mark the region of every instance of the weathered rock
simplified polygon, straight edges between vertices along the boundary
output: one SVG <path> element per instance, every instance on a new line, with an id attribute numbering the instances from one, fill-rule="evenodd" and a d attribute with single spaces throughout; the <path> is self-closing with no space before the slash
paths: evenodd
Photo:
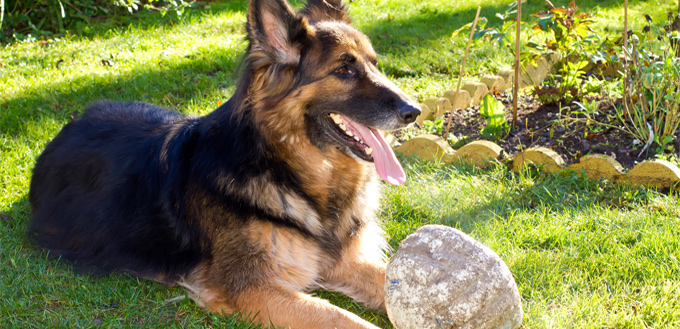
<path id="1" fill-rule="evenodd" d="M 524 70 L 520 72 L 519 85 L 521 89 L 528 86 L 536 86 L 540 84 L 553 70 L 560 58 L 558 54 L 554 53 L 547 56 L 539 58 L 536 62 L 537 66 L 531 65 L 527 65 Z"/>
<path id="2" fill-rule="evenodd" d="M 614 179 L 624 173 L 624 170 L 620 163 L 610 156 L 599 154 L 595 154 L 593 155 L 587 155 L 582 157 L 579 163 L 571 164 L 568 168 L 575 171 L 577 175 L 581 176 L 583 172 L 592 179 Z"/>
<path id="3" fill-rule="evenodd" d="M 394 151 L 401 153 L 407 156 L 415 156 L 426 161 L 441 161 L 445 163 L 450 163 L 454 151 L 445 140 L 438 136 L 428 134 L 424 134 L 412 138 L 406 141 L 400 146 L 394 149 Z"/>
<path id="4" fill-rule="evenodd" d="M 479 166 L 485 165 L 500 157 L 502 150 L 500 146 L 490 141 L 478 140 L 469 143 L 457 150 L 454 155 L 454 159 L 458 159 Z"/>
<path id="5" fill-rule="evenodd" d="M 536 64 L 538 66 L 534 66 L 529 63 L 520 74 L 519 77 L 519 87 L 524 88 L 530 86 L 535 86 L 540 85 L 543 80 L 547 77 L 550 68 L 547 68 L 543 62 L 539 60 Z"/>
<path id="6" fill-rule="evenodd" d="M 458 328 L 463 329 L 514 329 L 520 326 L 523 316 L 520 297 L 514 280 L 508 268 L 495 252 L 460 231 L 452 228 L 440 225 L 426 225 L 402 241 L 401 245 L 387 267 L 385 290 L 387 313 L 395 328 L 402 329 Z"/>
<path id="7" fill-rule="evenodd" d="M 494 90 L 499 93 L 505 91 L 506 87 L 506 86 L 505 82 L 503 78 L 499 76 L 489 75 L 485 75 L 480 78 L 480 81 L 485 84 L 488 88 L 489 92 L 493 92 Z"/>
<path id="8" fill-rule="evenodd" d="M 471 103 L 471 97 L 468 92 L 464 90 L 459 90 L 456 94 L 456 90 L 449 90 L 444 93 L 443 97 L 449 100 L 452 104 L 453 110 L 460 109 L 465 109 L 469 107 Z"/>
<path id="9" fill-rule="evenodd" d="M 447 98 L 437 97 L 430 97 L 424 100 L 424 104 L 428 106 L 434 115 L 435 118 L 443 116 L 445 112 L 450 112 L 453 108 L 451 102 Z"/>
<path id="10" fill-rule="evenodd" d="M 543 168 L 552 173 L 558 173 L 564 168 L 566 164 L 562 157 L 553 150 L 543 147 L 534 147 L 526 150 L 515 156 L 512 169 L 513 171 L 518 172 L 522 170 L 528 165 L 532 165 Z"/>
<path id="11" fill-rule="evenodd" d="M 504 69 L 500 69 L 497 73 L 498 76 L 502 77 L 505 83 L 506 87 L 506 89 L 512 87 L 514 79 L 514 71 L 515 70 L 506 68 Z"/>
<path id="12" fill-rule="evenodd" d="M 600 69 L 602 75 L 608 77 L 616 77 L 618 78 L 623 76 L 624 70 L 624 63 L 620 62 L 616 62 L 618 63 L 606 63 L 605 65 L 601 65 L 602 69 Z"/>
<path id="13" fill-rule="evenodd" d="M 425 120 L 429 120 L 433 119 L 433 114 L 431 110 L 428 105 L 423 104 L 419 104 L 419 105 L 421 109 L 421 113 L 416 119 L 417 123 L 422 125 Z"/>
<path id="14" fill-rule="evenodd" d="M 392 147 L 394 147 L 399 144 L 399 141 L 397 139 L 391 132 L 387 131 L 382 131 L 382 133 L 384 137 L 388 144 Z"/>
<path id="15" fill-rule="evenodd" d="M 470 95 L 472 99 L 472 105 L 479 105 L 483 97 L 487 95 L 489 91 L 488 87 L 484 84 L 479 82 L 466 82 L 460 89 L 467 91 Z"/>
<path id="16" fill-rule="evenodd" d="M 618 60 L 614 62 L 604 61 L 589 62 L 588 67 L 583 70 L 587 72 L 590 67 L 598 74 L 602 75 L 606 77 L 615 77 L 619 78 L 624 76 L 625 67 L 625 63 L 628 62 L 629 67 L 634 64 L 629 60 L 627 56 L 623 54 L 618 54 Z"/>
<path id="17" fill-rule="evenodd" d="M 619 177 L 617 181 L 626 184 L 633 185 L 654 186 L 659 188 L 675 186 L 677 188 L 680 181 L 680 168 L 665 160 L 655 159 L 642 162 L 638 164 L 626 174 Z"/>

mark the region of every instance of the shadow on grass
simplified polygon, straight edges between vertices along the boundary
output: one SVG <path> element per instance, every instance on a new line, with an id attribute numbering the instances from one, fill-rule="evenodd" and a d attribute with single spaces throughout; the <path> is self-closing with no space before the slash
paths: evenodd
<path id="1" fill-rule="evenodd" d="M 142 68 L 125 75 L 110 75 L 106 77 L 80 76 L 67 82 L 51 83 L 36 88 L 32 88 L 17 96 L 4 101 L 0 106 L 3 110 L 0 116 L 0 133 L 16 136 L 25 133 L 27 126 L 34 126 L 45 120 L 65 121 L 82 112 L 89 103 L 102 99 L 108 99 L 122 101 L 142 101 L 164 105 L 172 108 L 175 104 L 205 98 L 208 92 L 234 86 L 237 78 L 235 73 L 241 61 L 241 56 L 231 57 L 226 56 L 214 57 L 197 56 L 189 55 L 181 63 L 173 64 L 150 63 Z M 220 78 L 214 78 L 219 74 Z M 225 101 L 229 98 L 225 96 Z"/>
<path id="2" fill-rule="evenodd" d="M 12 203 L 8 209 L 0 209 L 2 217 L 1 223 L 2 231 L 1 235 L 4 237 L 11 237 L 15 241 L 21 241 L 21 246 L 29 246 L 30 244 L 25 233 L 27 228 L 28 221 L 31 215 L 30 205 L 28 199 L 28 194 L 26 193 L 18 200 Z"/>
<path id="3" fill-rule="evenodd" d="M 379 53 L 408 54 L 410 47 L 404 47 L 405 43 L 417 45 L 425 45 L 428 41 L 437 40 L 448 42 L 448 36 L 464 25 L 473 22 L 477 8 L 469 8 L 458 12 L 433 9 L 423 10 L 412 15 L 405 19 L 393 19 L 388 15 L 363 25 L 362 31 L 371 39 Z M 604 0 L 600 1 L 577 1 L 578 12 L 585 12 L 593 14 L 598 14 L 596 10 L 622 6 L 621 0 Z M 508 7 L 509 1 L 505 4 L 488 5 L 481 7 L 480 16 L 488 19 L 487 27 L 500 27 L 502 21 L 496 17 L 497 13 L 503 14 Z M 533 25 L 537 19 L 530 15 L 541 11 L 545 11 L 549 8 L 544 1 L 528 1 L 523 4 L 522 15 L 522 20 Z M 557 7 L 567 7 L 571 0 L 551 1 Z M 650 2 L 641 0 L 637 1 L 631 0 L 631 6 L 640 3 Z"/>
<path id="4" fill-rule="evenodd" d="M 387 190 L 386 206 L 382 215 L 391 234 L 390 243 L 393 248 L 397 248 L 401 240 L 421 226 L 429 224 L 441 224 L 457 228 L 465 232 L 470 233 L 492 221 L 504 222 L 518 213 L 534 214 L 542 216 L 560 216 L 567 214 L 587 212 L 605 203 L 610 209 L 632 210 L 640 207 L 648 197 L 645 193 L 635 193 L 636 188 L 588 179 L 574 174 L 555 174 L 531 172 L 513 173 L 503 166 L 481 170 L 469 164 L 460 164 L 448 165 L 427 163 L 410 157 L 402 162 L 407 170 L 409 178 L 417 180 L 412 187 L 392 187 Z M 443 189 L 439 182 L 456 181 Z M 419 176 L 428 176 L 424 181 L 419 181 Z M 433 190 L 427 191 L 427 186 L 432 186 Z"/>
<path id="5" fill-rule="evenodd" d="M 133 14 L 129 14 L 124 8 L 118 8 L 112 12 L 106 17 L 91 17 L 86 15 L 89 19 L 89 23 L 79 18 L 74 20 L 76 25 L 68 29 L 68 36 L 61 33 L 53 35 L 49 34 L 48 38 L 66 38 L 75 37 L 98 38 L 105 38 L 113 31 L 120 30 L 124 30 L 131 26 L 144 30 L 149 30 L 157 28 L 159 26 L 171 26 L 183 21 L 202 16 L 208 13 L 214 14 L 222 12 L 241 12 L 245 13 L 249 2 L 245 0 L 226 0 L 221 2 L 208 1 L 208 3 L 204 2 L 196 2 L 189 8 L 184 10 L 183 14 L 179 16 L 174 12 L 170 11 L 164 15 L 157 11 L 138 10 Z M 13 28 L 3 25 L 9 32 Z M 17 40 L 9 39 L 10 44 Z M 0 45 L 7 44 L 7 42 L 0 42 Z"/>

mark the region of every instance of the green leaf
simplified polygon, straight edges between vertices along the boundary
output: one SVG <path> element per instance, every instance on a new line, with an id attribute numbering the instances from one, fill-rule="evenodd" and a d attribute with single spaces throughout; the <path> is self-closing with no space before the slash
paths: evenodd
<path id="1" fill-rule="evenodd" d="M 472 23 L 469 23 L 462 26 L 458 29 L 453 32 L 450 39 L 452 41 L 463 31 L 467 29 L 470 29 L 472 25 Z"/>
<path id="2" fill-rule="evenodd" d="M 504 107 L 502 103 L 494 98 L 494 97 L 490 95 L 486 95 L 483 99 L 481 103 L 480 110 L 480 115 L 487 118 L 499 114 L 504 115 Z"/>
<path id="3" fill-rule="evenodd" d="M 552 15 L 546 15 L 546 16 L 539 18 L 537 25 L 542 31 L 548 31 L 553 23 L 553 20 L 554 16 Z"/>
<path id="4" fill-rule="evenodd" d="M 488 95 L 483 98 L 480 108 L 480 115 L 487 118 L 486 126 L 482 129 L 481 134 L 487 138 L 498 139 L 509 130 L 509 126 L 505 118 L 505 108 L 502 102 L 498 101 L 492 95 Z"/>

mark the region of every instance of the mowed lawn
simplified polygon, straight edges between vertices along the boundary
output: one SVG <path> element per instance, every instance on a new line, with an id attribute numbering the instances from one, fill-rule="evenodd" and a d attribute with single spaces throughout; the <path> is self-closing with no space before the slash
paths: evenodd
<path id="1" fill-rule="evenodd" d="M 152 102 L 187 114 L 204 115 L 228 99 L 233 92 L 243 49 L 246 0 L 199 5 L 182 19 L 142 15 L 117 23 L 103 22 L 82 35 L 15 43 L 0 47 L 0 308 L 1 328 L 137 327 L 244 328 L 254 327 L 234 319 L 207 314 L 177 289 L 123 275 L 99 277 L 75 274 L 67 263 L 50 258 L 47 252 L 38 251 L 26 240 L 25 231 L 30 212 L 27 196 L 33 164 L 48 141 L 90 102 L 101 98 Z M 647 189 L 634 189 L 580 179 L 576 175 L 546 176 L 529 172 L 512 175 L 501 164 L 480 170 L 464 165 L 448 166 L 403 158 L 409 180 L 401 187 L 385 186 L 381 214 L 393 248 L 406 236 L 422 225 L 436 223 L 457 227 L 496 251 L 515 275 L 525 311 L 524 328 L 680 328 L 680 207 L 677 193 L 661 193 Z M 419 100 L 455 87 L 465 39 L 449 41 L 452 31 L 473 20 L 477 5 L 493 25 L 495 12 L 503 12 L 509 1 L 464 1 L 356 0 L 349 4 L 355 25 L 371 38 L 380 56 L 379 67 L 410 95 Z M 487 44 L 474 44 L 468 62 L 468 76 L 492 72 L 511 63 L 509 52 Z M 603 34 L 621 32 L 622 0 L 597 1 L 577 1 L 578 7 L 601 18 L 596 27 Z M 643 14 L 650 14 L 659 25 L 668 11 L 677 10 L 677 2 L 631 1 L 631 24 L 638 29 L 645 24 Z M 349 299 L 334 293 L 315 292 L 383 327 L 390 328 L 387 315 L 369 311 Z M 525 8 L 525 18 L 544 7 L 542 1 L 529 1 Z M 559 7 L 568 1 L 553 1 Z"/>

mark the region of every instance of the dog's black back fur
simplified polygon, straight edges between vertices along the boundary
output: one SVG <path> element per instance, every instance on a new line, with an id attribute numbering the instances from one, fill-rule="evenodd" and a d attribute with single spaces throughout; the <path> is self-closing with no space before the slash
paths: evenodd
<path id="1" fill-rule="evenodd" d="M 89 107 L 79 119 L 68 124 L 39 157 L 35 168 L 30 191 L 30 201 L 35 212 L 29 229 L 39 245 L 51 250 L 54 254 L 106 272 L 121 269 L 152 276 L 157 272 L 181 275 L 201 260 L 200 255 L 208 255 L 210 246 L 201 243 L 200 225 L 188 225 L 184 212 L 187 180 L 196 179 L 217 190 L 213 178 L 219 173 L 231 172 L 233 176 L 245 180 L 270 168 L 259 152 L 263 146 L 247 127 L 237 125 L 234 120 L 219 120 L 220 126 L 211 125 L 212 117 L 192 118 L 146 103 L 99 102 Z M 236 200 L 224 200 L 224 205 L 240 213 L 259 212 Z M 216 112 L 227 112 L 228 104 Z"/>
<path id="2" fill-rule="evenodd" d="M 200 233 L 179 219 L 182 215 L 177 212 L 182 201 L 182 187 L 191 171 L 189 160 L 195 152 L 196 142 L 200 134 L 196 121 L 168 110 L 144 103 L 126 103 L 100 102 L 91 106 L 81 118 L 68 124 L 39 157 L 34 172 L 30 192 L 30 199 L 34 214 L 29 228 L 39 245 L 52 250 L 53 254 L 105 271 L 124 269 L 150 275 L 151 269 L 159 269 L 178 274 L 200 259 Z M 180 126 L 170 145 L 164 145 L 172 126 Z M 168 152 L 162 158 L 161 152 Z"/>
<path id="3" fill-rule="evenodd" d="M 235 195 L 225 194 L 216 179 L 219 175 L 233 177 L 232 186 L 242 186 L 251 178 L 269 173 L 273 183 L 291 188 L 313 205 L 315 200 L 305 196 L 297 179 L 285 162 L 275 157 L 251 126 L 245 123 L 252 119 L 233 116 L 230 100 L 207 117 L 195 118 L 145 103 L 123 103 L 103 101 L 91 105 L 80 118 L 66 125 L 60 134 L 48 145 L 35 166 L 29 195 L 34 214 L 29 227 L 29 232 L 38 245 L 50 250 L 53 254 L 75 262 L 77 269 L 102 273 L 123 270 L 151 277 L 163 273 L 170 282 L 184 275 L 210 253 L 209 239 L 202 239 L 201 223 L 187 223 L 185 200 L 193 191 L 188 190 L 188 181 L 196 182 L 226 209 L 241 219 L 256 217 L 294 228 L 305 234 L 307 230 L 288 218 L 277 216 Z M 321 241 L 332 254 L 332 241 Z M 232 220 L 228 225 L 240 225 Z"/>

